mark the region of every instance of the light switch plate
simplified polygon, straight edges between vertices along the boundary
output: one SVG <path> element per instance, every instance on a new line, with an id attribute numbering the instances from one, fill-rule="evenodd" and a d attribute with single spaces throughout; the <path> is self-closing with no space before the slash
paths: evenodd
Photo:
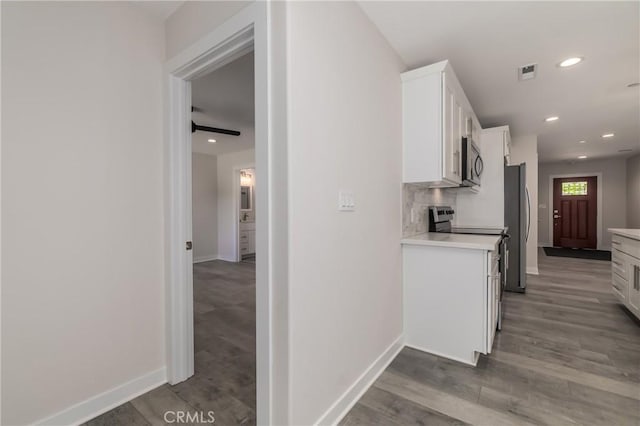
<path id="1" fill-rule="evenodd" d="M 352 191 L 344 190 L 340 190 L 339 193 L 338 211 L 355 211 L 355 196 Z"/>

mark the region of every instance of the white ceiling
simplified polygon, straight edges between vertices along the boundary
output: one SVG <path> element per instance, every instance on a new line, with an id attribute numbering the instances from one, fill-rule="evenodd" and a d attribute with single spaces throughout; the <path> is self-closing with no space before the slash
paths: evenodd
<path id="1" fill-rule="evenodd" d="M 574 159 L 579 155 L 587 155 L 591 158 L 619 155 L 621 149 L 640 151 L 640 88 L 626 88 L 629 83 L 640 81 L 640 15 L 639 2 L 359 2 L 362 8 L 410 69 L 443 60 L 449 59 L 483 127 L 509 124 L 513 135 L 538 134 L 539 161 Z M 537 78 L 523 82 L 517 81 L 517 68 L 532 63 L 539 65 Z M 556 65 L 564 59 L 573 56 L 584 56 L 586 61 L 571 68 L 560 69 Z M 561 119 L 552 123 L 545 123 L 543 118 L 556 114 Z M 600 135 L 614 131 L 615 137 L 604 142 Z"/>
<path id="2" fill-rule="evenodd" d="M 192 134 L 193 151 L 214 155 L 240 151 L 254 148 L 254 56 L 252 52 L 192 82 L 192 104 L 197 110 L 192 113 L 192 119 L 196 124 L 241 131 L 241 136 L 234 136 L 198 131 Z M 217 143 L 208 143 L 209 138 L 215 139 Z"/>

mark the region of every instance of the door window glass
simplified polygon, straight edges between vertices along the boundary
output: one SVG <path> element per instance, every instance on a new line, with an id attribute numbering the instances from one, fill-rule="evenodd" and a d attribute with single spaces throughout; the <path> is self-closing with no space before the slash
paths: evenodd
<path id="1" fill-rule="evenodd" d="M 562 196 L 588 195 L 588 186 L 586 181 L 580 181 L 576 182 L 562 182 L 562 186 L 561 191 Z"/>

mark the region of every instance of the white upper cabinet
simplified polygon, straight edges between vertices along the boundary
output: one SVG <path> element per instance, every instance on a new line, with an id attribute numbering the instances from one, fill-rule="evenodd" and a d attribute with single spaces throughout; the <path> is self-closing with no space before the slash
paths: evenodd
<path id="1" fill-rule="evenodd" d="M 425 183 L 433 187 L 458 187 L 462 182 L 462 138 L 477 135 L 481 129 L 474 113 L 448 61 L 443 61 L 429 66 L 402 73 L 403 95 L 403 183 Z"/>
<path id="2" fill-rule="evenodd" d="M 510 134 L 507 130 L 504 135 L 504 156 L 506 164 L 509 165 L 511 164 L 510 150 L 511 146 L 511 141 Z"/>

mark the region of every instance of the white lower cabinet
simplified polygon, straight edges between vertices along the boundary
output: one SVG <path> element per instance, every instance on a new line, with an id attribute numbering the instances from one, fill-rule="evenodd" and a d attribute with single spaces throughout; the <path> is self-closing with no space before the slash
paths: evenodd
<path id="1" fill-rule="evenodd" d="M 499 312 L 500 280 L 497 251 L 460 248 L 439 247 L 419 245 L 403 245 L 403 289 L 404 333 L 406 345 L 420 350 L 475 366 L 478 360 L 479 354 L 490 354 L 497 326 Z"/>
<path id="2" fill-rule="evenodd" d="M 612 292 L 627 308 L 631 312 L 640 319 L 640 241 L 620 235 L 614 233 L 612 237 L 612 258 L 611 262 L 612 270 Z"/>

